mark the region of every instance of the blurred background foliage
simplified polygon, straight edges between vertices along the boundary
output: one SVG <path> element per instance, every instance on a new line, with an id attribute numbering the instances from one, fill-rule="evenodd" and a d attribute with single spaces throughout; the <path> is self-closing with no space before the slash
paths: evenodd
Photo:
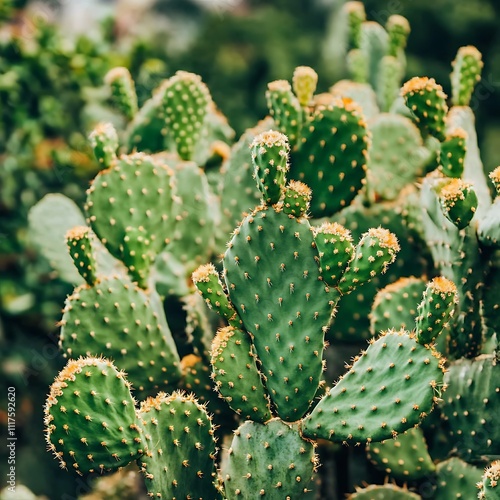
<path id="1" fill-rule="evenodd" d="M 46 452 L 42 432 L 42 410 L 46 389 L 63 362 L 57 351 L 57 323 L 68 287 L 53 274 L 50 267 L 32 248 L 27 233 L 27 214 L 30 207 L 49 192 L 62 192 L 81 204 L 86 187 L 98 168 L 88 149 L 86 136 L 95 123 L 103 120 L 120 121 L 113 112 L 102 79 L 110 68 L 121 64 L 129 67 L 137 84 L 139 99 L 143 102 L 162 79 L 181 69 L 200 74 L 210 89 L 216 103 L 239 135 L 266 115 L 264 92 L 268 81 L 290 78 L 297 65 L 311 65 L 319 74 L 319 92 L 347 75 L 345 64 L 346 30 L 338 16 L 343 0 L 150 0 L 29 2 L 14 0 L 0 0 L 0 323 L 1 387 L 17 387 L 18 480 L 38 494 L 53 498 L 75 498 L 90 491 L 89 485 L 74 482 L 70 475 L 56 474 L 57 464 Z M 417 3 L 403 0 L 364 0 L 368 17 L 383 24 L 391 13 L 407 16 L 412 28 L 407 50 L 407 76 L 424 75 L 433 77 L 447 89 L 452 60 L 459 46 L 473 44 L 484 54 L 484 73 L 471 104 L 477 117 L 479 139 L 486 169 L 494 169 L 500 135 L 500 3 L 495 0 L 421 0 Z M 6 426 L 4 395 L 0 395 L 0 425 Z M 0 448 L 0 472 L 4 475 L 6 449 Z"/>

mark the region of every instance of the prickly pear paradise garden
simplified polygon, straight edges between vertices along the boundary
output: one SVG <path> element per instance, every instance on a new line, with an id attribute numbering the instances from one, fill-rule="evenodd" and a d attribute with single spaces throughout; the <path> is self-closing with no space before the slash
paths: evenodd
<path id="1" fill-rule="evenodd" d="M 66 298 L 58 325 L 58 345 L 66 361 L 45 393 L 44 434 L 48 450 L 60 467 L 59 476 L 72 476 L 87 498 L 240 499 L 395 499 L 500 499 L 500 369 L 497 364 L 500 294 L 500 166 L 486 175 L 480 155 L 471 100 L 483 70 L 482 54 L 472 45 L 457 47 L 446 95 L 442 83 L 423 74 L 407 77 L 405 49 L 411 28 L 407 18 L 391 14 L 384 25 L 369 19 L 362 2 L 346 2 L 339 15 L 348 30 L 347 66 L 351 76 L 318 93 L 319 76 L 313 67 L 299 66 L 285 79 L 268 82 L 265 92 L 268 115 L 236 139 L 200 75 L 183 69 L 161 80 L 146 99 L 138 99 L 137 82 L 125 66 L 108 67 L 102 76 L 118 119 L 95 125 L 86 144 L 100 166 L 81 201 L 53 191 L 29 209 L 30 235 L 61 280 L 74 289 Z"/>

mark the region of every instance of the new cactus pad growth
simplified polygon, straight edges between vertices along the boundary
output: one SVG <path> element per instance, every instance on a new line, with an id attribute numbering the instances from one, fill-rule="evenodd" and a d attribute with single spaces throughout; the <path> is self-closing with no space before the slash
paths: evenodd
<path id="1" fill-rule="evenodd" d="M 78 271 L 87 284 L 91 286 L 95 284 L 97 280 L 96 269 L 96 262 L 94 252 L 92 246 L 92 237 L 89 227 L 77 226 L 66 233 L 66 241 L 70 255 Z"/>
<path id="2" fill-rule="evenodd" d="M 347 268 L 355 253 L 355 248 L 352 242 L 352 237 L 350 232 L 338 223 L 332 223 L 324 222 L 321 226 L 313 228 L 314 237 L 315 243 L 319 253 L 319 259 L 322 270 L 322 275 L 326 283 L 332 286 L 337 286 L 340 280 L 342 275 Z"/>
<path id="3" fill-rule="evenodd" d="M 116 159 L 119 146 L 119 141 L 117 133 L 114 127 L 109 123 L 101 123 L 93 130 L 89 136 L 89 141 L 95 156 L 103 168 L 109 168 Z"/>
<path id="4" fill-rule="evenodd" d="M 286 135 L 292 146 L 295 146 L 299 138 L 300 129 L 302 128 L 303 114 L 300 102 L 293 92 L 290 83 L 285 80 L 278 80 L 268 84 L 268 89 L 266 93 L 267 106 L 274 121 L 280 132 Z"/>
<path id="5" fill-rule="evenodd" d="M 440 165 L 440 169 L 445 176 L 453 178 L 459 178 L 462 176 L 464 168 L 464 161 L 466 153 L 466 144 L 467 134 L 463 129 L 457 128 L 448 132 L 445 139 L 441 144 L 439 159 Z"/>
<path id="6" fill-rule="evenodd" d="M 207 88 L 198 75 L 179 70 L 173 77 L 169 79 L 164 89 L 163 100 L 167 134 L 174 142 L 179 157 L 184 160 L 189 160 L 193 159 L 194 152 L 203 130 L 203 126 L 208 112 L 208 107 L 211 102 L 210 94 Z"/>
<path id="7" fill-rule="evenodd" d="M 292 78 L 294 92 L 298 99 L 301 106 L 305 107 L 311 104 L 315 92 L 318 79 L 318 75 L 312 68 L 305 66 L 299 66 L 294 70 L 293 79 Z"/>
<path id="8" fill-rule="evenodd" d="M 263 383 L 263 375 L 259 372 L 256 356 L 248 334 L 240 329 L 229 326 L 219 330 L 213 341 L 211 357 L 212 371 L 212 377 L 215 384 L 215 388 L 219 394 L 237 414 L 241 415 L 243 419 L 261 422 L 265 422 L 271 418 L 269 399 Z"/>
<path id="9" fill-rule="evenodd" d="M 445 101 L 447 97 L 442 88 L 434 79 L 425 77 L 414 77 L 405 83 L 401 90 L 401 93 L 405 100 L 408 107 L 412 112 L 421 130 L 432 135 L 441 141 L 445 139 L 445 117 L 448 111 L 448 107 Z"/>
<path id="10" fill-rule="evenodd" d="M 418 342 L 422 344 L 430 344 L 445 328 L 449 327 L 449 322 L 458 303 L 458 296 L 455 284 L 449 280 L 443 277 L 437 277 L 430 282 L 423 293 L 423 299 L 418 308 L 418 315 L 416 319 L 416 332 Z"/>
<path id="11" fill-rule="evenodd" d="M 452 223 L 456 225 L 458 229 L 463 229 L 468 225 L 474 216 L 478 205 L 478 198 L 471 184 L 460 179 L 452 179 L 443 186 L 439 188 L 439 198 L 444 214 Z"/>
<path id="12" fill-rule="evenodd" d="M 124 67 L 116 67 L 109 71 L 105 78 L 105 82 L 110 88 L 112 97 L 119 110 L 124 114 L 126 118 L 130 120 L 134 118 L 138 110 L 137 96 L 133 79 L 128 69 Z"/>
<path id="13" fill-rule="evenodd" d="M 139 457 L 144 452 L 140 428 L 135 411 L 135 402 L 130 393 L 130 385 L 126 380 L 123 372 L 117 370 L 112 363 L 104 359 L 90 357 L 69 361 L 52 384 L 45 408 L 46 437 L 49 448 L 60 461 L 61 467 L 75 471 L 80 475 L 90 472 L 102 473 L 120 468 Z"/>
<path id="14" fill-rule="evenodd" d="M 283 193 L 286 181 L 286 175 L 289 169 L 288 160 L 289 147 L 287 137 L 280 133 L 271 130 L 258 135 L 251 144 L 252 155 L 252 159 L 254 167 L 254 173 L 257 184 L 263 195 L 264 203 L 272 205 L 277 203 L 280 199 Z"/>
<path id="15" fill-rule="evenodd" d="M 476 85 L 481 79 L 481 74 L 483 66 L 482 55 L 476 47 L 472 46 L 464 46 L 459 49 L 455 59 L 452 64 L 453 70 L 451 75 L 452 91 L 452 101 L 455 106 L 468 106 L 473 92 Z"/>

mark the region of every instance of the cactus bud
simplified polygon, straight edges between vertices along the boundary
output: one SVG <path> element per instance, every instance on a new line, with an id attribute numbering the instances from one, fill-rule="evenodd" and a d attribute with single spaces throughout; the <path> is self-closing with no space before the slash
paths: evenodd
<path id="1" fill-rule="evenodd" d="M 305 66 L 300 66 L 295 69 L 293 76 L 293 89 L 298 99 L 301 106 L 304 107 L 308 106 L 311 102 L 317 85 L 318 77 L 317 73 L 312 68 Z"/>
<path id="2" fill-rule="evenodd" d="M 295 217 L 300 217 L 305 215 L 309 209 L 312 193 L 311 189 L 305 184 L 299 181 L 290 181 L 286 188 L 283 206 L 284 212 Z"/>
<path id="3" fill-rule="evenodd" d="M 275 131 L 271 130 L 260 134 L 254 139 L 251 145 L 252 155 L 252 160 L 254 167 L 254 177 L 261 192 L 264 204 L 275 204 L 279 201 L 284 190 L 286 179 L 286 175 L 289 169 L 288 159 L 289 149 L 288 139 L 285 135 Z"/>
<path id="4" fill-rule="evenodd" d="M 418 314 L 416 321 L 416 327 L 417 341 L 421 344 L 429 344 L 434 341 L 439 334 L 447 327 L 449 321 L 453 315 L 456 306 L 458 302 L 458 296 L 455 284 L 451 281 L 443 277 L 437 277 L 427 284 L 427 287 L 423 294 L 423 299 L 417 308 Z"/>
<path id="5" fill-rule="evenodd" d="M 119 147 L 118 136 L 116 131 L 112 124 L 108 123 L 101 123 L 93 130 L 89 136 L 89 140 L 95 156 L 99 163 L 105 168 L 109 168 L 114 160 L 116 159 L 116 153 Z"/>
<path id="6" fill-rule="evenodd" d="M 355 247 L 352 242 L 352 237 L 350 232 L 338 223 L 331 223 L 327 222 L 318 227 L 314 228 L 313 232 L 317 249 L 319 253 L 323 279 L 331 286 L 336 286 L 340 280 L 341 276 L 354 256 Z"/>
<path id="7" fill-rule="evenodd" d="M 404 98 L 407 106 L 413 114 L 416 121 L 423 130 L 429 133 L 442 142 L 445 138 L 445 119 L 448 109 L 446 102 L 447 97 L 440 85 L 436 83 L 434 79 L 425 77 L 414 77 L 405 83 L 401 90 L 401 94 Z"/>
<path id="8" fill-rule="evenodd" d="M 380 227 L 378 228 L 372 228 L 367 232 L 363 234 L 355 249 L 354 257 L 350 262 L 339 283 L 338 289 L 343 293 L 350 293 L 357 287 L 372 280 L 378 273 L 385 273 L 389 265 L 393 263 L 400 248 L 396 236 L 386 229 Z"/>
<path id="9" fill-rule="evenodd" d="M 458 229 L 462 229 L 468 226 L 476 211 L 478 203 L 478 198 L 471 184 L 460 179 L 452 179 L 439 189 L 439 199 L 444 214 Z"/>
<path id="10" fill-rule="evenodd" d="M 389 35 L 389 54 L 396 57 L 400 51 L 405 49 L 408 37 L 411 31 L 409 22 L 406 18 L 400 15 L 391 15 L 388 19 L 386 25 L 386 29 Z"/>
<path id="11" fill-rule="evenodd" d="M 500 166 L 498 166 L 489 174 L 489 178 L 490 178 L 495 188 L 497 197 L 498 196 L 500 196 Z"/>
<path id="12" fill-rule="evenodd" d="M 131 75 L 128 69 L 124 67 L 117 67 L 110 70 L 105 77 L 105 83 L 110 87 L 112 96 L 121 113 L 125 115 L 127 119 L 132 120 L 138 111 L 137 97 L 135 89 L 135 85 Z"/>
<path id="13" fill-rule="evenodd" d="M 364 21 L 366 21 L 366 14 L 364 6 L 361 1 L 348 1 L 344 6 L 345 11 L 348 17 L 349 33 L 349 37 L 350 45 L 354 48 L 359 48 L 361 41 L 361 26 Z"/>
<path id="14" fill-rule="evenodd" d="M 92 234 L 89 228 L 84 226 L 77 226 L 68 231 L 66 235 L 66 242 L 69 252 L 78 271 L 87 284 L 91 286 L 95 284 L 97 280 L 96 271 L 96 262 L 94 253 L 92 247 Z"/>
<path id="15" fill-rule="evenodd" d="M 440 169 L 445 176 L 455 178 L 461 178 L 464 168 L 464 163 L 466 151 L 466 145 L 467 133 L 461 128 L 455 128 L 446 135 L 446 139 L 441 143 L 440 158 Z"/>
<path id="16" fill-rule="evenodd" d="M 452 101 L 454 105 L 461 106 L 468 106 L 476 84 L 481 80 L 481 72 L 483 67 L 482 56 L 478 49 L 473 46 L 464 46 L 459 49 L 456 57 L 452 64 L 453 70 L 451 75 L 452 93 Z"/>
<path id="17" fill-rule="evenodd" d="M 218 273 L 214 265 L 210 263 L 205 265 L 200 266 L 197 270 L 192 273 L 192 279 L 200 294 L 207 304 L 209 308 L 214 310 L 232 324 L 235 322 L 239 325 L 239 319 L 235 310 L 224 291 L 223 286 Z"/>

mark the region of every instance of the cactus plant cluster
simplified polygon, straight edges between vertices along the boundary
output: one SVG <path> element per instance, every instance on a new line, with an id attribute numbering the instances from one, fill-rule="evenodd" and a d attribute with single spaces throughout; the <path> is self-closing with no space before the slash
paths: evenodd
<path id="1" fill-rule="evenodd" d="M 85 217 L 65 234 L 66 261 L 76 265 L 75 291 L 67 298 L 61 322 L 60 347 L 69 360 L 52 385 L 45 407 L 46 441 L 62 467 L 83 475 L 110 472 L 136 462 L 150 498 L 310 498 L 336 494 L 327 488 L 319 457 L 341 455 L 342 445 L 364 445 L 369 461 L 397 484 L 387 482 L 356 488 L 349 498 L 419 499 L 422 481 L 433 480 L 432 498 L 494 498 L 498 479 L 496 313 L 498 198 L 492 201 L 478 151 L 470 99 L 481 72 L 481 55 L 472 46 L 459 49 L 452 73 L 452 108 L 442 88 L 432 78 L 414 77 L 401 86 L 405 72 L 405 45 L 410 30 L 406 19 L 393 15 L 384 27 L 367 19 L 361 2 L 348 2 L 344 11 L 350 27 L 348 59 L 352 77 L 316 95 L 318 76 L 311 67 L 297 67 L 291 81 L 271 81 L 266 92 L 269 115 L 230 147 L 231 131 L 198 75 L 181 71 L 161 83 L 151 98 L 140 106 L 130 72 L 115 67 L 105 79 L 126 124 L 121 130 L 102 123 L 91 133 L 90 142 L 101 169 L 86 192 Z M 353 344 L 362 349 L 334 378 L 330 368 L 345 360 L 342 349 Z M 489 176 L 499 196 L 500 176 L 498 168 Z M 178 323 L 179 303 L 185 314 Z M 53 197 L 44 203 L 62 203 Z"/>

